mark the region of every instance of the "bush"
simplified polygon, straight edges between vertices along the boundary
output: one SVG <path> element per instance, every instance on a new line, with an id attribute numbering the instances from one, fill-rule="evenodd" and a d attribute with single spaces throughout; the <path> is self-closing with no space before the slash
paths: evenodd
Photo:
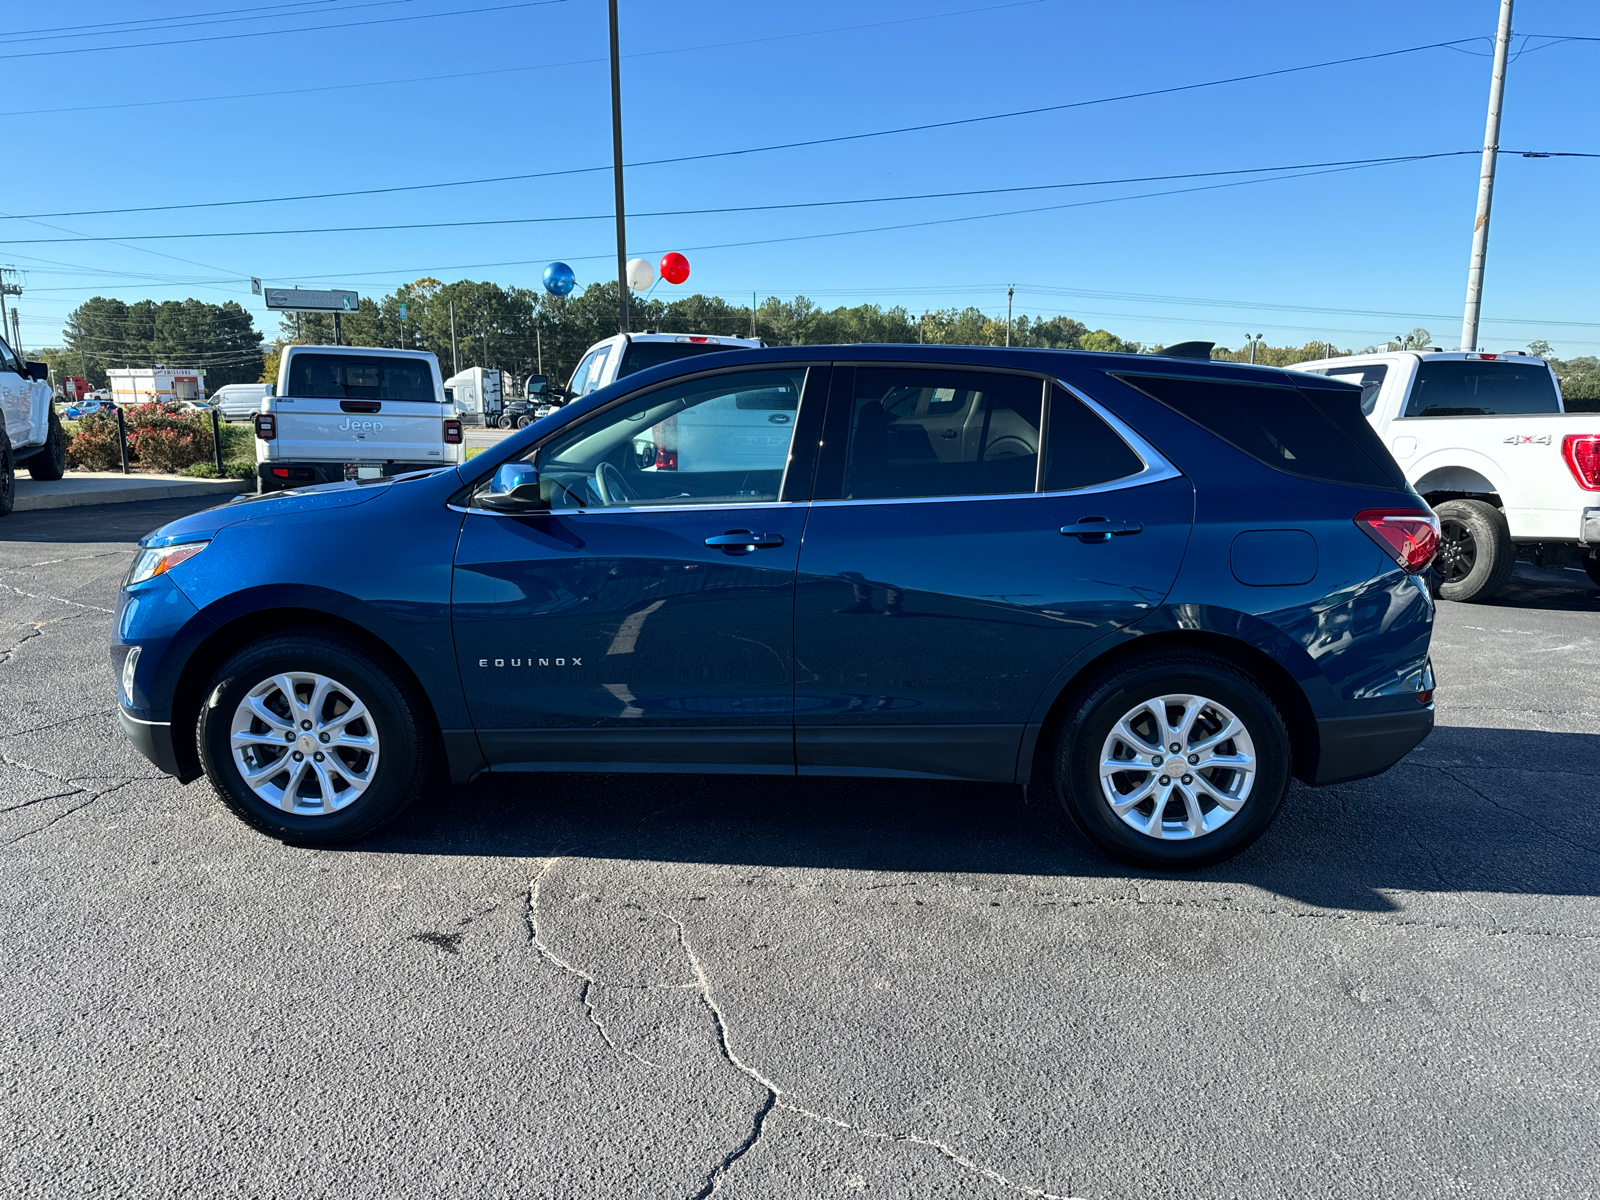
<path id="1" fill-rule="evenodd" d="M 67 462 L 70 469 L 93 471 L 112 471 L 121 467 L 121 456 L 114 417 L 95 414 L 80 419 L 70 434 L 67 449 Z"/>
<path id="2" fill-rule="evenodd" d="M 166 472 L 176 472 L 196 464 L 212 460 L 214 452 L 209 415 L 200 413 L 185 414 L 174 403 L 150 402 L 125 409 L 130 450 L 136 453 L 141 464 Z"/>

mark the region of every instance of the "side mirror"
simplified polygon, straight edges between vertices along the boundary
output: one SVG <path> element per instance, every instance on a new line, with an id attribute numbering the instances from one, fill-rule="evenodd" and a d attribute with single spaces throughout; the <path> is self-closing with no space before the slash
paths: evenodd
<path id="1" fill-rule="evenodd" d="M 537 470 L 531 463 L 507 463 L 498 468 L 491 480 L 487 491 L 478 494 L 478 502 L 483 506 L 497 511 L 518 512 L 543 511 L 550 507 L 544 500 Z"/>
<path id="2" fill-rule="evenodd" d="M 527 396 L 530 398 L 547 395 L 550 389 L 547 377 L 542 375 L 533 375 L 528 378 L 526 388 Z"/>
<path id="3" fill-rule="evenodd" d="M 47 381 L 49 374 L 49 366 L 46 362 L 32 361 L 25 364 L 25 373 L 32 381 Z"/>
<path id="4" fill-rule="evenodd" d="M 276 387 L 275 382 L 266 384 L 266 397 L 276 397 Z"/>

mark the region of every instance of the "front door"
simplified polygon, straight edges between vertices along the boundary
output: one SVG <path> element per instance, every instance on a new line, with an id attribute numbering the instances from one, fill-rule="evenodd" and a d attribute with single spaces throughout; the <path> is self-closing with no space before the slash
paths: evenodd
<path id="1" fill-rule="evenodd" d="M 1192 524 L 1193 494 L 1189 481 L 1149 453 L 1149 462 L 1089 407 L 1058 386 L 1036 377 L 945 368 L 839 367 L 834 370 L 823 461 L 799 565 L 796 614 L 796 754 L 800 774 L 864 773 L 1011 780 L 1024 727 L 1045 686 L 1082 648 L 1161 603 L 1176 576 Z"/>
<path id="2" fill-rule="evenodd" d="M 792 774 L 794 573 L 806 516 L 810 466 L 790 468 L 790 451 L 802 404 L 820 405 L 807 391 L 807 368 L 781 366 L 697 376 L 626 398 L 551 437 L 532 453 L 551 506 L 549 514 L 514 516 L 469 510 L 456 557 L 453 605 L 457 650 L 471 714 L 489 765 L 502 769 L 728 770 Z M 811 371 L 813 385 L 826 386 L 824 369 Z"/>

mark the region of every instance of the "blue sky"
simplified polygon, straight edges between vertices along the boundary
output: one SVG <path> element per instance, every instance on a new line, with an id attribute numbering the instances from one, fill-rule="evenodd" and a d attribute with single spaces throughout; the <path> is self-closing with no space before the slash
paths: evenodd
<path id="1" fill-rule="evenodd" d="M 628 171 L 630 213 L 943 192 L 1477 149 L 1482 143 L 1496 0 L 1343 1 L 1337 5 L 967 0 L 789 5 L 621 2 L 625 155 L 635 161 L 835 136 L 1090 99 L 1468 37 L 1482 41 L 1274 78 L 966 126 Z M 40 213 L 384 187 L 607 165 L 610 155 L 605 2 L 592 0 L 506 7 L 506 0 L 324 0 L 268 7 L 239 0 L 60 1 L 50 6 L 8 3 L 0 20 L 9 185 L 0 212 Z M 688 253 L 691 281 L 654 294 L 807 295 L 826 307 L 869 301 L 1004 312 L 1009 283 L 1019 312 L 1068 315 L 1148 343 L 1198 337 L 1237 347 L 1248 330 L 1277 345 L 1324 337 L 1358 347 L 1422 324 L 1452 348 L 1459 332 L 1479 160 L 1470 155 L 1071 208 L 842 236 L 809 237 L 1197 186 L 1181 182 L 735 214 L 630 217 L 631 254 Z M 568 260 L 583 283 L 614 276 L 611 176 L 603 171 L 545 180 L 217 209 L 0 221 L 0 261 L 25 269 L 24 345 L 58 344 L 63 317 L 86 297 L 239 299 L 265 334 L 277 329 L 246 280 L 385 291 L 424 274 L 535 286 L 546 261 Z M 1502 159 L 1492 227 L 1482 342 L 1497 350 L 1545 337 L 1564 355 L 1600 353 L 1595 195 L 1600 159 Z M 1525 41 L 1509 71 L 1503 148 L 1600 152 L 1594 87 L 1600 42 Z M 471 228 L 26 245 L 5 239 L 236 231 L 589 215 L 604 219 Z M 1600 10 L 1589 0 L 1521 0 L 1517 33 L 1600 37 Z M 162 31 L 158 22 L 106 37 L 52 37 L 41 29 L 128 20 L 130 14 L 211 22 Z M 383 23 L 65 55 L 42 52 L 360 22 Z"/>

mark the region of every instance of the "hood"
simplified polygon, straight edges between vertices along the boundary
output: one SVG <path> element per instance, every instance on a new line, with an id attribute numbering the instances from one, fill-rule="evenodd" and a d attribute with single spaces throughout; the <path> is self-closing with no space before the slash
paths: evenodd
<path id="1" fill-rule="evenodd" d="M 341 482 L 259 495 L 244 495 L 218 507 L 178 519 L 155 530 L 141 539 L 140 546 L 159 546 L 207 539 L 221 529 L 243 521 L 353 506 L 367 502 L 389 491 L 393 480 L 386 479 L 378 482 Z"/>

